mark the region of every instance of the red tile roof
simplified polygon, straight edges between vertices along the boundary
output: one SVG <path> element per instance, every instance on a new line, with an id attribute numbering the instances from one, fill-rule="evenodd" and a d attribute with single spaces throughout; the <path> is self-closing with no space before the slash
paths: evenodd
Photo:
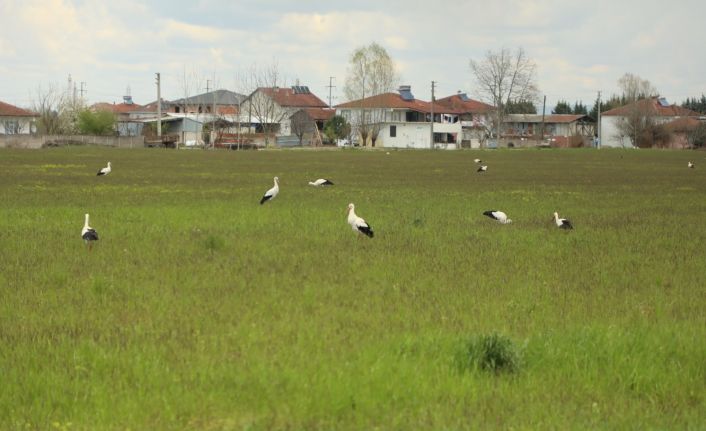
<path id="1" fill-rule="evenodd" d="M 647 99 L 642 99 L 627 105 L 612 109 L 601 113 L 602 116 L 624 116 L 629 114 L 633 108 L 650 110 L 655 116 L 674 117 L 697 117 L 701 115 L 697 112 L 676 105 L 662 106 L 659 102 L 658 97 L 655 97 Z"/>
<path id="2" fill-rule="evenodd" d="M 321 108 L 329 106 L 312 93 L 295 93 L 292 88 L 275 87 L 275 88 L 260 87 L 257 91 L 260 91 L 270 97 L 278 104 L 283 107 L 299 107 L 303 108 L 308 107 L 317 107 Z"/>
<path id="3" fill-rule="evenodd" d="M 38 114 L 18 107 L 10 104 L 6 103 L 0 101 L 0 116 L 21 117 L 38 117 Z"/>
<path id="4" fill-rule="evenodd" d="M 473 113 L 478 114 L 487 113 L 495 110 L 495 107 L 486 103 L 471 99 L 464 99 L 460 93 L 455 95 L 449 96 L 441 99 L 437 99 L 435 103 L 455 110 L 461 113 Z"/>
<path id="5" fill-rule="evenodd" d="M 666 126 L 673 131 L 690 131 L 697 128 L 700 125 L 704 123 L 696 118 L 690 117 L 684 117 L 673 120 L 667 123 Z"/>
<path id="6" fill-rule="evenodd" d="M 417 99 L 409 100 L 405 100 L 397 93 L 384 93 L 382 94 L 366 98 L 337 105 L 336 108 L 356 108 L 360 109 L 364 108 L 368 109 L 370 108 L 403 109 L 425 113 L 431 113 L 431 103 Z M 456 110 L 439 104 L 434 102 L 434 113 L 449 113 L 457 114 L 462 113 Z"/>
<path id="7" fill-rule="evenodd" d="M 321 120 L 325 121 L 331 118 L 335 115 L 335 109 L 331 109 L 327 107 L 328 108 L 306 108 L 302 109 L 307 113 L 307 115 L 314 120 Z"/>
<path id="8" fill-rule="evenodd" d="M 116 114 L 124 113 L 128 113 L 134 111 L 143 109 L 143 106 L 138 105 L 133 103 L 134 104 L 119 103 L 121 104 L 109 103 L 97 103 L 91 106 L 95 110 L 103 110 L 115 113 Z"/>

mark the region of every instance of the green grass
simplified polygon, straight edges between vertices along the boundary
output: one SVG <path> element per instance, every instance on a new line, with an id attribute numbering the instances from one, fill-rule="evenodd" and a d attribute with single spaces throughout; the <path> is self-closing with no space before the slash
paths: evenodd
<path id="1" fill-rule="evenodd" d="M 704 429 L 706 422 L 706 153 L 694 152 L 598 150 L 402 151 L 261 151 L 257 152 L 129 150 L 78 147 L 34 151 L 0 150 L 0 429 L 140 430 L 381 429 Z M 496 334 L 513 345 L 519 357 L 512 374 L 458 368 L 458 354 L 471 340 Z M 345 222 L 348 202 L 374 227 L 375 239 L 359 238 Z M 82 243 L 80 233 L 86 211 L 101 239 L 90 252 Z M 280 178 L 281 194 L 261 207 L 258 202 L 276 174 Z M 481 215 L 486 209 L 504 210 L 515 222 L 503 226 Z M 573 221 L 574 231 L 560 231 L 551 221 L 554 210 Z M 307 181 L 327 177 L 337 184 L 327 190 L 309 187 Z M 479 156 L 490 165 L 487 174 L 477 174 L 472 159 Z M 114 170 L 107 178 L 94 175 L 110 159 Z M 697 169 L 686 169 L 687 160 L 696 161 Z"/>

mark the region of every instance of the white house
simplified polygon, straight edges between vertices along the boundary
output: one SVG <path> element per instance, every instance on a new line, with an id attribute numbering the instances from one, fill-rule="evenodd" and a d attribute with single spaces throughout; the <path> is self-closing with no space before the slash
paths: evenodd
<path id="1" fill-rule="evenodd" d="M 458 92 L 457 94 L 436 100 L 434 105 L 440 105 L 458 113 L 462 128 L 461 145 L 465 147 L 480 148 L 481 144 L 486 140 L 492 127 L 492 115 L 495 111 L 495 107 L 486 103 L 469 98 L 466 93 Z"/>
<path id="2" fill-rule="evenodd" d="M 4 102 L 0 101 L 0 135 L 7 135 L 30 134 L 37 132 L 35 122 L 40 115 Z"/>
<path id="3" fill-rule="evenodd" d="M 627 105 L 609 110 L 601 114 L 600 126 L 601 130 L 601 145 L 607 147 L 634 147 L 634 143 L 630 136 L 625 136 L 620 129 L 620 124 L 632 116 L 641 116 L 650 117 L 658 124 L 662 124 L 669 123 L 682 118 L 694 118 L 698 119 L 701 114 L 697 112 L 675 105 L 670 105 L 664 97 L 653 97 L 646 99 L 642 99 Z"/>
<path id="4" fill-rule="evenodd" d="M 387 93 L 348 102 L 335 106 L 337 114 L 343 116 L 352 126 L 354 139 L 360 140 L 360 130 L 366 128 L 370 134 L 375 134 L 375 147 L 431 149 L 431 113 L 434 112 L 434 148 L 455 149 L 460 142 L 462 127 L 457 110 L 441 105 L 415 99 L 411 92 L 410 86 L 400 86 L 397 93 Z M 372 142 L 373 137 L 369 136 L 366 143 L 358 143 L 367 145 Z"/>

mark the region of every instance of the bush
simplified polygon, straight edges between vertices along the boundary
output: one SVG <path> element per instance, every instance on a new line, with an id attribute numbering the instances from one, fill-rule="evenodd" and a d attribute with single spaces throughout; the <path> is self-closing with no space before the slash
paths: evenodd
<path id="1" fill-rule="evenodd" d="M 520 350 L 510 338 L 499 334 L 494 333 L 490 335 L 476 336 L 465 342 L 457 360 L 459 367 L 461 371 L 475 370 L 488 371 L 493 372 L 497 374 L 503 372 L 513 373 L 519 370 L 520 364 Z"/>

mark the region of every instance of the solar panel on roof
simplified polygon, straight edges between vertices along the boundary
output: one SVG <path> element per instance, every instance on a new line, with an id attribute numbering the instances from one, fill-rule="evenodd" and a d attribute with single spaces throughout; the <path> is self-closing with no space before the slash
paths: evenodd
<path id="1" fill-rule="evenodd" d="M 658 102 L 661 106 L 665 107 L 669 107 L 670 105 L 668 101 L 664 97 L 660 97 L 659 99 L 658 97 Z"/>
<path id="2" fill-rule="evenodd" d="M 403 100 L 410 101 L 414 100 L 414 97 L 410 90 L 400 90 L 399 93 Z"/>
<path id="3" fill-rule="evenodd" d="M 310 92 L 308 86 L 292 86 L 292 88 L 295 94 L 309 94 Z"/>
<path id="4" fill-rule="evenodd" d="M 462 101 L 467 102 L 465 101 L 470 101 L 470 99 L 467 95 L 466 93 L 460 93 L 459 96 Z"/>

